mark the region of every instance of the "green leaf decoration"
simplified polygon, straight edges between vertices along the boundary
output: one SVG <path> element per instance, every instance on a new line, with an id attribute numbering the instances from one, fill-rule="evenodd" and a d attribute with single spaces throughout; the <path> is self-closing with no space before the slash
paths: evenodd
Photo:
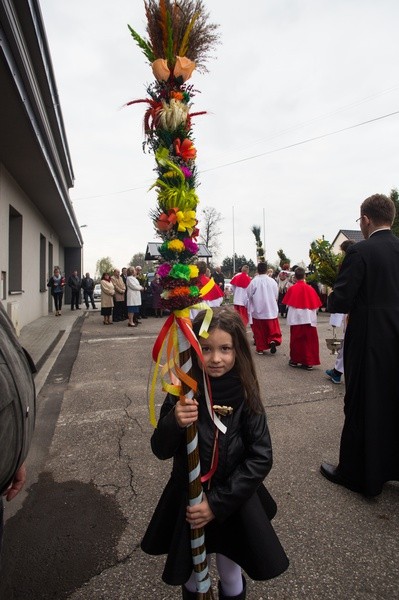
<path id="1" fill-rule="evenodd" d="M 150 45 L 129 25 L 128 26 L 129 30 L 132 36 L 137 44 L 141 49 L 151 64 L 155 61 L 155 57 L 154 53 Z"/>

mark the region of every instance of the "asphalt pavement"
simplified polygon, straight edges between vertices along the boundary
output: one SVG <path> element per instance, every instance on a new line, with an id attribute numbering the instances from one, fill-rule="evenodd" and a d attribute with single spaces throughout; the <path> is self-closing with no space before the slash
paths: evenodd
<path id="1" fill-rule="evenodd" d="M 140 540 L 170 473 L 171 461 L 159 461 L 152 455 L 149 444 L 152 428 L 148 420 L 147 391 L 152 364 L 151 350 L 163 320 L 149 317 L 136 328 L 128 328 L 125 321 L 104 327 L 98 310 L 65 311 L 61 317 L 46 316 L 21 330 L 21 340 L 40 367 L 36 380 L 38 391 L 38 414 L 36 432 L 28 460 L 29 481 L 24 491 L 7 508 L 0 588 L 1 600 L 40 600 L 68 598 L 72 600 L 173 600 L 181 597 L 179 588 L 166 586 L 161 579 L 164 557 L 149 557 L 140 550 Z M 326 481 L 318 472 L 321 461 L 336 463 L 343 420 L 344 385 L 333 385 L 323 371 L 333 366 L 335 358 L 327 348 L 325 339 L 332 337 L 328 314 L 320 313 L 318 326 L 322 364 L 309 372 L 289 367 L 289 328 L 282 318 L 283 343 L 275 355 L 254 356 L 269 421 L 274 453 L 274 466 L 265 483 L 279 505 L 273 524 L 290 559 L 290 567 L 282 576 L 267 582 L 255 582 L 247 578 L 248 600 L 393 600 L 399 597 L 399 484 L 388 483 L 379 497 L 371 500 Z M 164 397 L 158 385 L 156 399 L 158 409 Z"/>

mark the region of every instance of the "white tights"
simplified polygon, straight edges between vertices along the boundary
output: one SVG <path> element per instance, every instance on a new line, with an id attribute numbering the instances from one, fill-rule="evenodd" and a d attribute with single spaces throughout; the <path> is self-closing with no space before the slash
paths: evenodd
<path id="1" fill-rule="evenodd" d="M 243 590 L 242 572 L 240 566 L 222 554 L 216 554 L 216 563 L 217 569 L 221 583 L 223 593 L 228 597 L 231 596 L 233 597 L 239 595 Z M 196 586 L 195 573 L 193 572 L 188 580 L 185 584 L 185 587 L 191 592 L 196 592 Z M 211 562 L 210 557 L 208 557 L 208 567 L 210 570 Z"/>

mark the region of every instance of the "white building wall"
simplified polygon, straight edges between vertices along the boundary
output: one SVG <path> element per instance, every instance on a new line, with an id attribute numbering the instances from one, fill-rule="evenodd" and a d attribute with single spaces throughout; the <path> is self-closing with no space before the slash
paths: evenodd
<path id="1" fill-rule="evenodd" d="M 49 300 L 48 291 L 40 292 L 40 234 L 46 238 L 46 284 L 49 278 L 48 247 L 49 241 L 53 246 L 53 264 L 60 266 L 63 272 L 64 252 L 53 230 L 3 165 L 0 164 L 0 269 L 7 274 L 7 284 L 2 299 L 4 306 L 13 317 L 17 330 L 21 328 L 26 324 L 49 313 Z M 22 287 L 23 293 L 9 295 L 9 209 L 10 205 L 22 215 Z M 10 303 L 14 303 L 11 307 Z"/>
<path id="2" fill-rule="evenodd" d="M 341 251 L 340 246 L 343 242 L 344 241 L 348 239 L 346 235 L 345 235 L 341 232 L 340 231 L 331 248 L 331 249 L 334 254 L 339 254 Z"/>

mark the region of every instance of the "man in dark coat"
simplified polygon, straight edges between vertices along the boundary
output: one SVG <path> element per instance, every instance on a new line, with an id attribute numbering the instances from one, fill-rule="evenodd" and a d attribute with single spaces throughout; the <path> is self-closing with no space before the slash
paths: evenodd
<path id="1" fill-rule="evenodd" d="M 80 305 L 81 285 L 82 282 L 77 270 L 74 270 L 70 276 L 68 280 L 68 285 L 71 290 L 71 310 L 75 310 L 75 308 L 80 311 Z"/>
<path id="2" fill-rule="evenodd" d="M 90 277 L 90 273 L 86 273 L 84 279 L 83 277 L 81 283 L 81 287 L 83 290 L 83 294 L 85 303 L 88 310 L 91 303 L 93 309 L 97 308 L 96 307 L 93 294 L 94 294 L 94 280 Z"/>
<path id="3" fill-rule="evenodd" d="M 216 266 L 213 274 L 213 278 L 215 282 L 221 289 L 224 293 L 225 282 L 225 278 L 220 266 Z"/>
<path id="4" fill-rule="evenodd" d="M 368 496 L 375 496 L 381 493 L 384 482 L 399 479 L 399 239 L 390 230 L 395 214 L 395 206 L 392 200 L 383 195 L 377 194 L 365 199 L 360 208 L 360 226 L 365 240 L 351 246 L 348 250 L 328 302 L 328 311 L 335 313 L 350 313 L 344 343 L 344 363 L 346 386 L 344 405 L 345 420 L 341 437 L 339 465 L 335 467 L 327 463 L 321 464 L 321 473 L 331 481 Z"/>

